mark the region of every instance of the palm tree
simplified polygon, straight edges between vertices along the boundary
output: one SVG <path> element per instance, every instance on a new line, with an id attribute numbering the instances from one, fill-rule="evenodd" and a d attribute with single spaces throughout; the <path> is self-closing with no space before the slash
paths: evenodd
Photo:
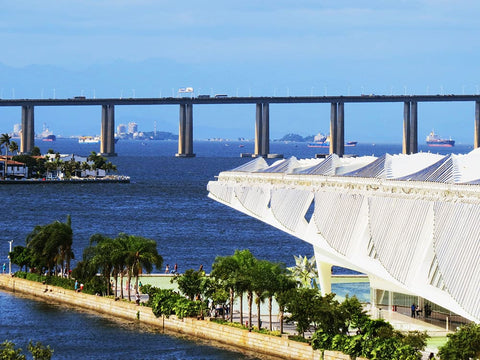
<path id="1" fill-rule="evenodd" d="M 5 152 L 4 169 L 3 176 L 4 180 L 6 178 L 7 170 L 8 152 L 11 142 L 10 143 L 11 137 L 9 134 L 5 133 L 0 136 L 0 149 L 2 146 L 5 147 Z"/>
<path id="2" fill-rule="evenodd" d="M 248 249 L 243 250 L 236 250 L 233 256 L 238 265 L 238 270 L 236 274 L 236 284 L 237 292 L 240 296 L 240 300 L 241 306 L 243 305 L 243 293 L 247 292 L 248 310 L 248 315 L 249 327 L 252 323 L 252 314 L 253 292 L 253 270 L 257 261 Z M 241 315 L 241 321 L 243 324 L 242 307 L 240 313 Z"/>
<path id="3" fill-rule="evenodd" d="M 316 266 L 315 258 L 314 256 L 309 259 L 305 256 L 305 257 L 298 256 L 294 256 L 296 264 L 292 267 L 288 268 L 291 272 L 294 277 L 301 283 L 303 287 L 308 288 L 317 288 L 316 278 L 318 278 L 318 274 Z"/>
<path id="4" fill-rule="evenodd" d="M 115 243 L 114 239 L 109 238 L 100 234 L 94 234 L 90 239 L 90 244 L 96 244 L 92 249 L 92 256 L 90 260 L 91 263 L 96 269 L 101 271 L 103 278 L 107 291 L 107 296 L 110 295 L 110 287 L 109 285 L 110 277 L 114 268 L 114 260 L 112 255 L 115 250 Z"/>
<path id="5" fill-rule="evenodd" d="M 127 270 L 127 261 L 126 259 L 128 251 L 128 240 L 126 235 L 121 233 L 113 240 L 115 245 L 114 249 L 112 253 L 112 258 L 114 266 L 113 269 L 113 275 L 115 279 L 115 294 L 118 294 L 118 278 L 120 275 L 120 296 L 123 300 L 124 296 L 123 291 L 123 277 Z"/>
<path id="6" fill-rule="evenodd" d="M 136 280 L 135 288 L 138 293 L 138 281 L 139 273 L 144 269 L 150 274 L 154 266 L 158 268 L 162 267 L 163 260 L 162 256 L 158 254 L 156 241 L 142 237 L 123 234 L 127 239 L 127 244 L 126 261 L 128 272 L 127 274 L 129 286 L 130 285 L 132 276 L 135 276 Z M 130 292 L 129 290 L 128 295 L 129 302 L 131 299 Z"/>
<path id="7" fill-rule="evenodd" d="M 18 152 L 19 148 L 17 143 L 15 141 L 11 141 L 10 146 L 9 144 L 9 149 L 12 154 L 16 152 Z"/>
<path id="8" fill-rule="evenodd" d="M 265 300 L 268 295 L 267 288 L 268 288 L 268 284 L 271 280 L 272 270 L 272 263 L 266 260 L 257 260 L 254 265 L 252 280 L 253 278 L 253 291 L 255 294 L 255 303 L 257 307 L 257 325 L 260 330 L 261 326 L 261 310 L 260 312 L 261 303 Z"/>
<path id="9" fill-rule="evenodd" d="M 230 322 L 233 322 L 233 306 L 236 289 L 236 274 L 238 270 L 238 264 L 235 259 L 231 256 L 222 257 L 218 255 L 212 265 L 212 270 L 210 276 L 212 278 L 223 286 L 225 290 L 229 292 L 230 312 Z M 240 310 L 241 321 L 243 322 L 242 312 Z"/>

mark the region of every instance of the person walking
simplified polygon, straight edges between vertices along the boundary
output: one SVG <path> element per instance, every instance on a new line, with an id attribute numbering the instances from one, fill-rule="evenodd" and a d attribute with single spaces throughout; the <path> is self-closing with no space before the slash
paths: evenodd
<path id="1" fill-rule="evenodd" d="M 411 309 L 411 317 L 414 318 L 415 318 L 416 307 L 415 304 L 412 304 Z"/>

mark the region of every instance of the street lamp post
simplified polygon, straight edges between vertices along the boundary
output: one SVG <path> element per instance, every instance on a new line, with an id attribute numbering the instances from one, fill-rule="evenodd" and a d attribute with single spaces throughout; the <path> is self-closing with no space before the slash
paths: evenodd
<path id="1" fill-rule="evenodd" d="M 9 243 L 9 253 L 8 257 L 9 261 L 9 275 L 11 275 L 11 261 L 10 254 L 12 251 L 12 246 L 13 240 L 8 241 Z"/>

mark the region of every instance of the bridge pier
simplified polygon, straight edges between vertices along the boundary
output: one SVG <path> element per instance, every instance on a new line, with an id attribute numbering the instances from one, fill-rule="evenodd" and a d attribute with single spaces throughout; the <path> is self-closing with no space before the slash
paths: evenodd
<path id="1" fill-rule="evenodd" d="M 268 157 L 269 153 L 269 103 L 256 103 L 256 115 L 255 134 L 255 138 L 254 157 Z"/>
<path id="2" fill-rule="evenodd" d="M 475 112 L 474 131 L 474 147 L 475 149 L 479 147 L 480 147 L 480 101 L 476 101 L 475 104 Z"/>
<path id="3" fill-rule="evenodd" d="M 20 144 L 20 153 L 25 154 L 30 154 L 35 146 L 34 139 L 34 105 L 23 105 L 22 108 L 22 115 L 21 124 L 22 128 Z"/>
<path id="4" fill-rule="evenodd" d="M 417 132 L 418 126 L 418 109 L 417 102 L 404 102 L 404 116 L 403 129 L 402 152 L 404 154 L 410 154 L 418 152 L 418 136 Z"/>
<path id="5" fill-rule="evenodd" d="M 177 157 L 195 157 L 195 154 L 193 152 L 193 104 L 180 104 L 179 115 L 179 130 L 178 149 L 178 153 L 174 155 Z"/>
<path id="6" fill-rule="evenodd" d="M 344 102 L 341 103 L 331 103 L 330 129 L 330 139 L 329 154 L 336 154 L 339 156 L 344 156 Z"/>
<path id="7" fill-rule="evenodd" d="M 115 149 L 115 132 L 114 109 L 114 105 L 102 105 L 101 135 L 100 154 L 106 156 L 116 156 Z"/>

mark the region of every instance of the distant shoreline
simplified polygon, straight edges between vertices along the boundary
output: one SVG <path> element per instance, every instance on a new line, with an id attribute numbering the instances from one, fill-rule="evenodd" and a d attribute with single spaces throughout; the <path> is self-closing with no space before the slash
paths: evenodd
<path id="1" fill-rule="evenodd" d="M 25 185 L 38 184 L 36 185 L 45 184 L 63 184 L 96 183 L 130 183 L 130 177 L 124 176 L 116 178 L 109 178 L 105 179 L 101 178 L 91 179 L 76 179 L 54 180 L 33 179 L 19 180 L 0 180 L 0 184 L 11 185 Z"/>

